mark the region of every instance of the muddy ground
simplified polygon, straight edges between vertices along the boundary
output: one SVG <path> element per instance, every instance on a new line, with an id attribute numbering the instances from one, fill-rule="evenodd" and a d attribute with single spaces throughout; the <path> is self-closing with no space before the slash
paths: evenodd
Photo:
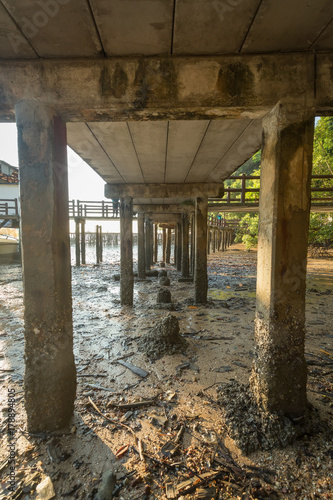
<path id="1" fill-rule="evenodd" d="M 209 255 L 209 303 L 207 307 L 195 306 L 193 283 L 178 283 L 179 275 L 172 266 L 167 266 L 173 305 L 172 314 L 179 318 L 180 332 L 184 341 L 176 352 L 154 359 L 138 348 L 157 323 L 171 312 L 156 304 L 158 278 L 154 277 L 135 283 L 134 308 L 120 307 L 118 282 L 111 277 L 120 270 L 118 261 L 72 269 L 75 356 L 78 376 L 77 398 L 71 427 L 50 437 L 45 435 L 32 436 L 27 433 L 23 403 L 23 314 L 21 268 L 17 265 L 5 265 L 0 268 L 0 322 L 1 438 L 0 473 L 2 477 L 0 498 L 49 498 L 98 499 L 117 497 L 121 499 L 209 498 L 287 498 L 294 499 L 333 498 L 332 435 L 328 429 L 314 435 L 307 435 L 284 449 L 260 451 L 245 456 L 227 435 L 217 397 L 219 383 L 235 380 L 242 383 L 248 383 L 253 355 L 256 269 L 256 252 L 247 252 L 239 245 L 233 245 L 227 252 Z M 317 411 L 317 419 L 332 424 L 333 350 L 332 346 L 333 302 L 333 259 L 310 259 L 308 269 L 306 356 L 309 370 L 308 399 Z M 9 493 L 8 435 L 8 390 L 15 390 L 16 433 L 15 494 Z M 129 362 L 149 373 L 145 378 L 134 373 L 118 362 Z M 40 493 L 36 488 L 47 477 L 48 485 Z"/>

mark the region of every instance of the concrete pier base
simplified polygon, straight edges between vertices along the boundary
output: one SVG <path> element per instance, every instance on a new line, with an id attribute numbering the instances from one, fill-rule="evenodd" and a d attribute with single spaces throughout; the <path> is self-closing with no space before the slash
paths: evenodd
<path id="1" fill-rule="evenodd" d="M 68 424 L 73 413 L 76 388 L 76 377 L 73 348 L 70 251 L 69 236 L 66 125 L 52 109 L 36 101 L 21 101 L 15 108 L 18 133 L 18 142 L 20 173 L 22 255 L 24 281 L 25 364 L 25 375 L 24 384 L 28 431 L 32 433 L 53 431 Z"/>
<path id="2" fill-rule="evenodd" d="M 132 228 L 133 206 L 133 201 L 131 197 L 125 197 L 120 199 L 120 221 L 121 249 L 120 278 L 120 285 L 121 305 L 133 306 L 133 287 L 134 283 L 133 270 L 133 239 Z"/>
<path id="3" fill-rule="evenodd" d="M 287 416 L 298 417 L 304 414 L 307 406 L 306 393 L 307 371 L 304 355 L 305 321 L 305 291 L 308 229 L 309 221 L 311 168 L 314 118 L 311 113 L 301 110 L 294 104 L 278 104 L 266 118 L 264 124 L 259 221 L 257 292 L 257 306 L 255 330 L 255 358 L 251 381 L 252 390 L 262 406 L 269 411 L 275 411 Z"/>
<path id="4" fill-rule="evenodd" d="M 208 281 L 207 272 L 207 198 L 196 198 L 195 213 L 195 237 L 196 235 L 195 244 L 195 272 L 194 276 L 195 290 L 195 302 L 203 304 L 207 302 Z"/>

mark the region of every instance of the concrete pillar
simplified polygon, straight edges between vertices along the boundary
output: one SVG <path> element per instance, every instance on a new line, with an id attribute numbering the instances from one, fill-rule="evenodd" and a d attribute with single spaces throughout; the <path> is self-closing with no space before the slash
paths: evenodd
<path id="1" fill-rule="evenodd" d="M 212 252 L 215 253 L 216 251 L 216 231 L 214 228 L 212 231 Z"/>
<path id="2" fill-rule="evenodd" d="M 211 254 L 210 253 L 211 239 L 211 233 L 209 225 L 207 228 L 207 255 Z"/>
<path id="3" fill-rule="evenodd" d="M 76 262 L 76 266 L 79 267 L 80 265 L 81 258 L 80 253 L 81 253 L 80 248 L 80 219 L 76 218 L 78 219 L 75 219 L 75 248 Z"/>
<path id="4" fill-rule="evenodd" d="M 191 272 L 192 276 L 194 276 L 195 262 L 195 217 L 193 214 L 191 217 Z"/>
<path id="5" fill-rule="evenodd" d="M 167 233 L 166 250 L 166 263 L 170 264 L 171 250 L 171 228 L 167 228 Z"/>
<path id="6" fill-rule="evenodd" d="M 146 216 L 145 219 L 145 258 L 146 270 L 150 270 L 151 264 L 151 254 L 150 235 L 150 221 L 148 216 Z"/>
<path id="7" fill-rule="evenodd" d="M 24 280 L 25 366 L 25 406 L 27 414 L 27 427 L 29 432 L 34 433 L 53 431 L 68 424 L 73 413 L 76 388 L 76 376 L 73 349 L 71 278 L 68 205 L 67 152 L 66 125 L 52 109 L 36 101 L 22 101 L 15 106 L 18 135 L 18 143 L 20 174 L 22 256 Z"/>
<path id="8" fill-rule="evenodd" d="M 166 229 L 164 226 L 162 229 L 162 259 L 165 264 L 166 260 L 166 244 L 167 246 L 166 237 Z"/>
<path id="9" fill-rule="evenodd" d="M 255 325 L 255 360 L 251 380 L 252 389 L 258 401 L 269 411 L 276 411 L 291 417 L 298 417 L 304 414 L 307 404 L 306 395 L 307 370 L 304 355 L 305 323 L 305 297 L 307 245 L 310 203 L 310 190 L 314 118 L 311 112 L 300 110 L 296 105 L 283 104 L 279 103 L 265 119 L 263 125 L 263 150 L 262 154 L 259 222 L 257 289 L 257 307 Z"/>
<path id="10" fill-rule="evenodd" d="M 189 277 L 189 217 L 188 213 L 184 212 L 182 218 L 182 256 L 181 267 L 182 277 L 186 277 L 185 278 Z"/>
<path id="11" fill-rule="evenodd" d="M 133 239 L 132 228 L 133 206 L 133 201 L 131 197 L 124 197 L 120 199 L 120 231 L 121 241 L 120 256 L 121 260 L 120 265 L 120 285 L 121 305 L 133 306 L 133 288 L 134 284 L 133 271 Z"/>
<path id="12" fill-rule="evenodd" d="M 182 236 L 181 223 L 177 222 L 176 224 L 177 236 L 177 266 L 176 266 L 178 271 L 181 271 L 182 253 Z"/>
<path id="13" fill-rule="evenodd" d="M 195 290 L 195 302 L 203 304 L 207 302 L 208 281 L 207 272 L 207 204 L 207 198 L 196 198 L 195 213 L 196 232 L 195 251 L 195 272 L 194 276 Z"/>
<path id="14" fill-rule="evenodd" d="M 156 224 L 154 224 L 154 263 L 157 263 L 158 261 L 158 225 Z"/>
<path id="15" fill-rule="evenodd" d="M 138 215 L 138 270 L 138 278 L 143 279 L 145 278 L 145 271 L 146 267 L 145 262 L 145 244 L 144 237 L 145 239 L 144 228 L 144 214 L 139 212 Z"/>
<path id="16" fill-rule="evenodd" d="M 86 253 L 85 234 L 85 221 L 83 218 L 81 221 L 81 248 L 82 264 L 85 265 L 86 263 Z"/>

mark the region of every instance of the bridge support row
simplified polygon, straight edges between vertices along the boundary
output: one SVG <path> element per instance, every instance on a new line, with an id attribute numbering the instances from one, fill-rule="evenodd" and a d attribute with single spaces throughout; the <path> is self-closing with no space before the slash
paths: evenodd
<path id="1" fill-rule="evenodd" d="M 22 254 L 23 258 L 25 319 L 25 402 L 29 432 L 41 432 L 54 430 L 67 424 L 73 413 L 76 385 L 73 343 L 69 233 L 66 143 L 66 127 L 55 111 L 39 102 L 23 101 L 16 105 L 20 169 Z M 309 213 L 311 163 L 313 132 L 313 113 L 281 103 L 265 118 L 260 205 L 260 225 L 258 251 L 258 273 L 255 362 L 251 380 L 252 388 L 258 400 L 265 408 L 293 416 L 303 416 L 306 406 L 306 367 L 304 357 L 305 280 L 307 240 Z M 205 303 L 207 295 L 207 195 L 193 190 L 191 195 L 195 200 L 195 222 L 192 228 L 192 270 L 194 264 L 195 298 L 198 303 Z M 120 199 L 121 225 L 121 302 L 130 306 L 133 302 L 132 229 L 133 193 L 112 195 Z M 187 274 L 187 256 L 180 253 L 180 240 L 187 250 L 187 221 L 183 222 L 183 237 L 178 219 L 175 226 L 177 237 L 176 264 Z M 149 239 L 144 257 L 142 233 L 140 237 L 140 274 L 152 261 L 152 225 L 150 221 L 146 228 Z M 156 198 L 164 197 L 165 186 L 154 192 Z M 139 220 L 140 232 L 143 224 L 141 216 Z M 221 246 L 229 244 L 222 238 Z M 139 197 L 146 192 L 143 186 Z"/>

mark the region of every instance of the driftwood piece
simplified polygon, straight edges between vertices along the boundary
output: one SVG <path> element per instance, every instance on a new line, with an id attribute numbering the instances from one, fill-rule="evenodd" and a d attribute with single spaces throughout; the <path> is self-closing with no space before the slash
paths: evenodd
<path id="1" fill-rule="evenodd" d="M 134 365 L 123 360 L 120 360 L 120 359 L 116 362 L 124 366 L 130 370 L 137 375 L 143 378 L 147 377 L 149 374 L 149 372 L 147 372 L 144 370 Z"/>

